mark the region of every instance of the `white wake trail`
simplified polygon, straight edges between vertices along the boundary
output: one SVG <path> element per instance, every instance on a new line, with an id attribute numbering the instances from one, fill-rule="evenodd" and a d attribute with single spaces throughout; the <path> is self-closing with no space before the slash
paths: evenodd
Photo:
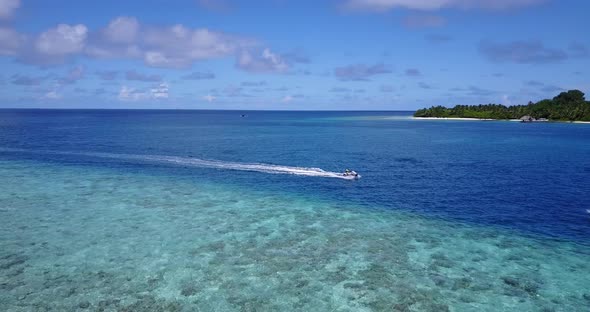
<path id="1" fill-rule="evenodd" d="M 157 155 L 116 154 L 114 153 L 88 152 L 45 151 L 39 151 L 20 149 L 0 148 L 0 151 L 24 152 L 63 155 L 72 155 L 103 158 L 155 163 L 165 163 L 175 165 L 193 167 L 243 171 L 249 171 L 274 174 L 288 174 L 302 176 L 334 178 L 350 180 L 355 178 L 351 176 L 344 176 L 340 173 L 336 172 L 326 171 L 320 168 L 287 166 L 261 163 L 249 163 L 231 162 L 216 160 L 211 160 L 189 157 Z"/>

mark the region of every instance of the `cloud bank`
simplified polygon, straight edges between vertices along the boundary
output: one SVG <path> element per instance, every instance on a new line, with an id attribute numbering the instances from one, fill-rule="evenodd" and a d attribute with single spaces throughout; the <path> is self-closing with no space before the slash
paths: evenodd
<path id="1" fill-rule="evenodd" d="M 544 2 L 547 0 L 349 0 L 344 2 L 344 8 L 351 10 L 357 10 L 381 12 L 388 11 L 394 9 L 406 9 L 428 11 L 457 8 L 462 9 L 475 9 L 502 10 L 536 5 Z"/>
<path id="2" fill-rule="evenodd" d="M 179 68 L 186 68 L 199 61 L 224 57 L 234 55 L 239 50 L 255 46 L 255 41 L 251 39 L 214 31 L 204 28 L 190 28 L 179 24 L 170 26 L 156 26 L 142 25 L 135 17 L 118 17 L 112 21 L 104 28 L 92 34 L 86 53 L 90 56 L 100 58 L 124 58 L 141 59 L 146 65 L 154 67 Z"/>
<path id="3" fill-rule="evenodd" d="M 82 56 L 101 59 L 130 59 L 141 60 L 148 66 L 170 68 L 187 68 L 200 61 L 239 55 L 239 67 L 247 70 L 264 71 L 268 68 L 281 71 L 285 69 L 286 63 L 268 49 L 264 50 L 262 55 L 253 55 L 249 58 L 245 57 L 249 50 L 257 46 L 257 42 L 250 38 L 228 34 L 203 28 L 191 28 L 179 24 L 170 26 L 155 26 L 142 24 L 134 17 L 121 16 L 114 19 L 103 28 L 93 31 L 83 24 L 60 24 L 38 34 L 28 34 L 20 33 L 11 28 L 4 27 L 0 28 L 0 55 L 14 56 L 19 62 L 37 65 L 48 65 L 61 64 L 75 57 Z"/>

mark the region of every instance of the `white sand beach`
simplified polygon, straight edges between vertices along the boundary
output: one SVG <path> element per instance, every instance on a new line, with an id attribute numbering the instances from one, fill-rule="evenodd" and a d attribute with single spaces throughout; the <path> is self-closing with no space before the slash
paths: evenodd
<path id="1" fill-rule="evenodd" d="M 488 121 L 497 120 L 495 119 L 488 119 L 472 118 L 468 118 L 448 117 L 412 117 L 413 119 L 420 120 L 458 120 L 467 121 L 471 120 L 482 121 Z"/>
<path id="2" fill-rule="evenodd" d="M 412 119 L 419 120 L 448 120 L 469 121 L 502 121 L 521 122 L 521 120 L 519 119 L 488 119 L 470 118 L 448 117 L 411 117 Z M 590 121 L 546 121 L 549 122 L 574 123 L 579 124 L 590 124 Z"/>

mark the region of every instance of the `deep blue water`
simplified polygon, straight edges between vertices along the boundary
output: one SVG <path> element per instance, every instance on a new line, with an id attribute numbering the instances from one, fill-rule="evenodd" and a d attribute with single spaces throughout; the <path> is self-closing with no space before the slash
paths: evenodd
<path id="1" fill-rule="evenodd" d="M 0 159 L 25 160 L 52 164 L 115 168 L 123 170 L 182 176 L 209 182 L 280 193 L 293 193 L 356 204 L 370 208 L 410 211 L 426 216 L 479 225 L 510 229 L 529 235 L 587 243 L 590 238 L 590 219 L 588 197 L 590 186 L 590 125 L 559 123 L 522 124 L 517 122 L 443 121 L 411 120 L 408 112 L 278 112 L 119 110 L 0 110 Z M 359 181 L 353 181 L 316 177 L 197 167 L 188 165 L 130 159 L 91 157 L 90 152 L 132 155 L 156 155 L 215 160 L 227 162 L 271 164 L 298 167 L 316 167 L 328 171 L 342 171 L 346 168 L 354 169 L 363 176 Z"/>
<path id="2" fill-rule="evenodd" d="M 590 217 L 587 196 L 590 185 L 590 125 L 557 123 L 527 124 L 508 122 L 413 120 L 408 112 L 293 112 L 41 110 L 0 110 L 0 311 L 454 311 L 588 311 L 590 307 Z M 359 181 L 346 180 L 339 174 L 348 167 L 363 175 Z"/>

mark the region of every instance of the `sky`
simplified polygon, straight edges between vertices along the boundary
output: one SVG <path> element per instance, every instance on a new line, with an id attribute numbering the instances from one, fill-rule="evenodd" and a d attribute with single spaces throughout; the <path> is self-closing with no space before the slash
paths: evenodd
<path id="1" fill-rule="evenodd" d="M 587 17 L 590 1 L 584 0 L 261 0 L 172 0 L 80 1 L 0 0 L 0 108 L 135 108 L 275 110 L 411 110 L 438 105 L 497 103 L 508 105 L 522 104 L 552 97 L 565 90 L 578 89 L 586 93 L 590 90 L 590 38 Z"/>

